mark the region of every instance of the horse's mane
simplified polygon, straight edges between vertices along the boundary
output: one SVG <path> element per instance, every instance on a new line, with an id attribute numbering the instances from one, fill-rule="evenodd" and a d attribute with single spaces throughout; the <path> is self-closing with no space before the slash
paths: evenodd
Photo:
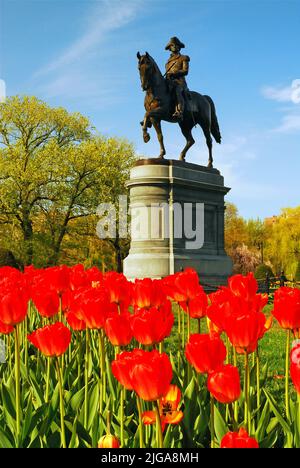
<path id="1" fill-rule="evenodd" d="M 148 55 L 148 56 L 152 62 L 153 65 L 157 73 L 163 78 L 163 76 L 158 66 L 153 57 L 149 54 Z"/>

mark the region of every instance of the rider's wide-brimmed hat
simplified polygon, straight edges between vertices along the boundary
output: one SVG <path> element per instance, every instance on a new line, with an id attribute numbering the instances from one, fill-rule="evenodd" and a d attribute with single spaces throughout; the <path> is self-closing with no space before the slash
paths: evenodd
<path id="1" fill-rule="evenodd" d="M 185 45 L 176 37 L 172 37 L 168 43 L 165 48 L 165 50 L 169 50 L 171 45 L 174 44 L 178 45 L 181 48 L 185 48 Z"/>

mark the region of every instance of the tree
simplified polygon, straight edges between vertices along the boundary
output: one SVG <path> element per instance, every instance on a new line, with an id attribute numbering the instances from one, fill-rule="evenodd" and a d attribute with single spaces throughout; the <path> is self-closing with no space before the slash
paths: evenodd
<path id="1" fill-rule="evenodd" d="M 293 276 L 297 267 L 298 262 L 300 259 L 300 206 L 293 208 L 288 208 L 282 209 L 281 214 L 273 219 L 269 227 L 268 239 L 265 251 L 266 256 L 272 264 L 274 268 L 274 273 L 278 274 L 282 270 L 284 270 L 288 276 Z"/>
<path id="2" fill-rule="evenodd" d="M 95 214 L 99 203 L 105 201 L 115 202 L 117 193 L 126 193 L 125 181 L 135 158 L 133 147 L 126 141 L 113 138 L 104 138 L 94 133 L 88 120 L 78 113 L 71 114 L 61 108 L 53 108 L 34 97 L 16 97 L 9 98 L 0 107 L 0 223 L 18 229 L 21 233 L 23 261 L 27 265 L 37 260 L 42 250 L 46 258 L 42 262 L 49 265 L 56 264 L 59 260 L 61 249 L 67 235 L 70 236 L 76 220 L 86 219 Z"/>
<path id="3" fill-rule="evenodd" d="M 245 220 L 239 215 L 237 207 L 231 203 L 226 203 L 225 218 L 225 247 L 228 254 L 232 256 L 232 254 L 238 246 L 241 246 L 246 243 L 247 239 L 247 228 Z"/>
<path id="4" fill-rule="evenodd" d="M 274 278 L 274 274 L 270 266 L 265 264 L 261 264 L 257 266 L 255 270 L 255 275 L 254 275 L 257 280 L 263 280 L 265 279 L 267 274 L 269 275 L 269 278 Z"/>
<path id="5" fill-rule="evenodd" d="M 252 219 L 248 220 L 247 223 L 248 241 L 247 243 L 249 248 L 256 248 L 260 251 L 261 259 L 261 263 L 264 264 L 264 249 L 267 237 L 267 231 L 266 224 L 258 218 L 256 220 Z"/>
<path id="6" fill-rule="evenodd" d="M 233 274 L 246 274 L 250 272 L 254 272 L 255 269 L 259 263 L 259 257 L 258 253 L 253 251 L 249 250 L 247 246 L 243 244 L 242 246 L 238 246 L 233 252 L 231 256 L 233 261 Z"/>
<path id="7" fill-rule="evenodd" d="M 300 260 L 297 264 L 297 266 L 294 277 L 295 281 L 300 282 Z"/>

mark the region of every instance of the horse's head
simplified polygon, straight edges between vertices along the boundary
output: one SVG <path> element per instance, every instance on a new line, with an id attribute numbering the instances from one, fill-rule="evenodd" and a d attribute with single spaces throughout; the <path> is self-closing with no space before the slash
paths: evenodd
<path id="1" fill-rule="evenodd" d="M 145 55 L 141 55 L 138 51 L 137 55 L 138 61 L 138 67 L 140 75 L 141 83 L 141 84 L 143 91 L 147 91 L 150 88 L 151 84 L 151 77 L 152 79 L 154 72 L 155 74 L 155 68 L 153 60 L 150 55 L 146 51 Z"/>

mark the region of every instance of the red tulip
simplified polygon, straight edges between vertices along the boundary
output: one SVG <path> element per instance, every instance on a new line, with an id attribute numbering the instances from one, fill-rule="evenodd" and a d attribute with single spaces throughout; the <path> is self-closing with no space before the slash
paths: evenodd
<path id="1" fill-rule="evenodd" d="M 178 411 L 178 407 L 181 399 L 181 393 L 179 388 L 175 385 L 170 385 L 166 395 L 159 400 L 160 419 L 161 419 L 162 430 L 163 432 L 167 424 L 176 424 L 180 423 L 184 416 L 183 411 Z M 142 420 L 145 425 L 151 425 L 156 423 L 156 413 L 153 411 L 145 411 L 142 415 Z"/>
<path id="2" fill-rule="evenodd" d="M 14 331 L 14 327 L 10 325 L 7 325 L 0 321 L 0 334 L 4 334 L 7 335 L 13 332 Z"/>
<path id="3" fill-rule="evenodd" d="M 133 286 L 133 294 L 132 301 L 133 305 L 137 308 L 145 308 L 158 307 L 167 300 L 164 293 L 162 281 L 160 280 L 152 280 L 147 278 L 140 280 L 136 280 Z"/>
<path id="4" fill-rule="evenodd" d="M 238 369 L 232 365 L 228 364 L 215 371 L 211 372 L 208 376 L 207 385 L 209 391 L 218 402 L 226 404 L 231 403 L 239 399 L 241 393 L 240 380 Z"/>
<path id="5" fill-rule="evenodd" d="M 66 265 L 63 265 L 59 266 L 48 268 L 44 271 L 44 278 L 48 280 L 49 282 L 49 286 L 56 291 L 60 295 L 65 291 L 70 288 L 70 270 Z"/>
<path id="6" fill-rule="evenodd" d="M 104 275 L 103 280 L 103 287 L 107 290 L 108 294 L 109 302 L 117 304 L 121 312 L 127 311 L 132 299 L 132 294 L 133 284 L 127 280 L 125 276 L 122 274 L 114 272 L 109 272 Z"/>
<path id="7" fill-rule="evenodd" d="M 234 295 L 242 298 L 247 301 L 251 301 L 255 298 L 258 288 L 258 284 L 252 272 L 245 276 L 240 274 L 232 276 L 228 280 L 229 289 L 233 292 Z"/>
<path id="8" fill-rule="evenodd" d="M 125 313 L 121 314 L 117 313 L 112 314 L 106 319 L 104 328 L 106 335 L 113 346 L 126 346 L 132 341 L 133 335 L 131 328 L 130 317 L 131 317 L 129 313 L 125 314 Z"/>
<path id="9" fill-rule="evenodd" d="M 57 292 L 53 290 L 39 289 L 31 294 L 32 299 L 37 309 L 41 316 L 49 318 L 55 315 L 59 312 L 59 298 Z"/>
<path id="10" fill-rule="evenodd" d="M 186 311 L 190 316 L 190 317 L 199 319 L 205 317 L 207 312 L 208 302 L 207 296 L 203 290 L 202 291 L 202 292 L 198 294 L 195 298 L 189 300 L 189 302 L 180 302 L 180 304 L 184 311 Z"/>
<path id="11" fill-rule="evenodd" d="M 109 302 L 107 296 L 103 290 L 99 288 L 86 288 L 73 296 L 69 310 L 74 313 L 79 320 L 84 320 L 88 329 L 99 329 L 104 328 L 105 322 L 109 314 L 117 310 L 117 306 Z"/>
<path id="12" fill-rule="evenodd" d="M 232 296 L 231 292 L 226 288 L 222 287 L 217 291 L 210 294 L 209 297 L 211 303 L 207 310 L 207 315 L 210 320 L 221 332 L 225 330 L 227 322 L 227 318 L 233 313 L 231 307 L 230 300 Z"/>
<path id="13" fill-rule="evenodd" d="M 266 316 L 262 313 L 250 312 L 240 316 L 235 316 L 233 315 L 227 318 L 226 332 L 232 344 L 240 354 L 251 353 L 255 351 L 258 345 L 258 341 L 264 334 L 266 330 Z"/>
<path id="14" fill-rule="evenodd" d="M 72 312 L 69 312 L 66 316 L 66 320 L 71 328 L 75 331 L 82 331 L 86 329 L 86 324 L 84 320 L 82 320 L 78 319 L 76 315 Z"/>
<path id="15" fill-rule="evenodd" d="M 172 377 L 172 367 L 168 356 L 164 353 L 160 354 L 157 350 L 149 351 L 145 351 L 136 349 L 131 352 L 125 352 L 118 355 L 115 361 L 112 362 L 112 372 L 119 382 L 129 390 L 134 390 L 142 400 L 151 401 L 156 400 L 167 394 Z"/>
<path id="16" fill-rule="evenodd" d="M 274 309 L 272 313 L 279 323 L 282 328 L 287 329 L 293 330 L 296 336 L 300 328 L 300 290 L 296 288 L 282 287 L 276 291 L 274 297 Z"/>
<path id="17" fill-rule="evenodd" d="M 106 448 L 104 449 L 111 448 L 118 448 L 120 447 L 120 443 L 117 437 L 114 436 L 110 434 L 108 434 L 101 437 L 98 444 L 98 448 Z"/>
<path id="18" fill-rule="evenodd" d="M 35 331 L 28 336 L 28 340 L 44 354 L 44 355 L 49 357 L 62 355 L 67 349 L 70 344 L 71 340 L 71 332 L 65 325 L 60 322 L 56 322 L 56 323 L 52 325 L 48 325 Z"/>
<path id="19" fill-rule="evenodd" d="M 164 303 L 159 309 L 154 307 L 147 309 L 137 309 L 131 319 L 131 324 L 133 335 L 138 342 L 144 345 L 149 345 L 158 343 L 164 340 L 168 336 L 170 335 L 174 321 L 174 317 L 172 311 L 170 301 Z"/>
<path id="20" fill-rule="evenodd" d="M 257 294 L 257 282 L 251 273 L 246 276 L 240 275 L 235 275 L 228 280 L 229 287 L 222 287 L 215 293 L 210 294 L 211 305 L 209 306 L 207 314 L 210 320 L 221 330 L 227 331 L 229 324 L 228 320 L 254 313 L 260 314 L 267 303 L 268 299 L 267 295 Z"/>
<path id="21" fill-rule="evenodd" d="M 192 334 L 186 346 L 185 352 L 187 359 L 199 373 L 207 373 L 213 371 L 223 365 L 226 355 L 226 348 L 223 342 L 217 334 L 210 335 L 208 334 Z"/>
<path id="22" fill-rule="evenodd" d="M 23 321 L 27 314 L 28 301 L 28 297 L 24 290 L 20 289 L 15 289 L 11 288 L 10 290 L 4 293 L 0 300 L 0 321 L 7 325 L 13 326 Z"/>
<path id="23" fill-rule="evenodd" d="M 292 349 L 290 355 L 290 373 L 292 381 L 298 394 L 300 395 L 300 343 L 299 343 L 294 347 Z"/>
<path id="24" fill-rule="evenodd" d="M 255 448 L 259 448 L 259 446 L 255 438 L 250 437 L 245 429 L 241 428 L 240 428 L 238 432 L 229 432 L 222 438 L 220 447 L 223 448 L 249 448 L 247 449 Z"/>
<path id="25" fill-rule="evenodd" d="M 203 290 L 199 283 L 199 278 L 197 272 L 191 268 L 187 268 L 182 272 L 178 272 L 173 275 L 171 275 L 163 280 L 163 286 L 166 293 L 170 298 L 179 303 L 184 303 L 188 304 L 192 300 L 203 293 Z"/>

